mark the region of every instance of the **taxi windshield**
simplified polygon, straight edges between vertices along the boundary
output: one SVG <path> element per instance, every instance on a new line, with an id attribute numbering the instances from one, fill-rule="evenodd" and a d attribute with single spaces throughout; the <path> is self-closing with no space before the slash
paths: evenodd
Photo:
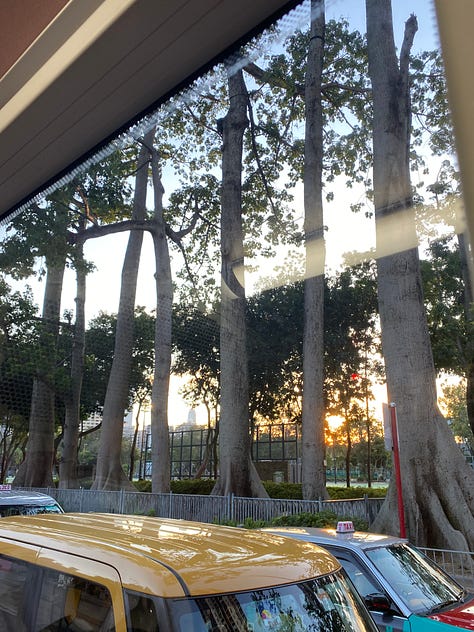
<path id="1" fill-rule="evenodd" d="M 457 602 L 462 596 L 464 591 L 456 582 L 424 555 L 406 543 L 384 547 L 375 548 L 366 551 L 367 556 L 386 579 L 411 611 L 419 614 L 429 612 L 441 604 Z"/>
<path id="2" fill-rule="evenodd" d="M 324 577 L 286 586 L 279 586 L 236 593 L 195 598 L 163 600 L 171 630 L 178 632 L 236 631 L 291 630 L 295 632 L 304 632 L 311 630 L 322 632 L 343 632 L 376 631 L 375 627 L 358 597 L 351 588 L 342 573 L 336 573 Z M 159 610 L 158 600 L 149 597 L 137 599 L 136 595 L 129 595 L 131 629 L 142 629 L 144 616 L 154 616 Z"/>

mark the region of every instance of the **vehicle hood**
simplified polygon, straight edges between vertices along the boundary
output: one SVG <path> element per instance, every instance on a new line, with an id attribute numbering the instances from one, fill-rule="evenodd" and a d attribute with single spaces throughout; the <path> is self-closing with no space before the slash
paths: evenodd
<path id="1" fill-rule="evenodd" d="M 429 618 L 439 622 L 463 629 L 470 630 L 474 630 L 474 597 L 468 601 L 468 602 L 429 616 Z"/>

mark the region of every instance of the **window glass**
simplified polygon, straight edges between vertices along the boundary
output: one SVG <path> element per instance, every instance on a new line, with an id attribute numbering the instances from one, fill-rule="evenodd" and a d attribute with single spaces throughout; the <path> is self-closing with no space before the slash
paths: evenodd
<path id="1" fill-rule="evenodd" d="M 339 557 L 339 561 L 340 561 L 355 587 L 361 596 L 365 597 L 367 594 L 379 593 L 383 592 L 380 586 L 374 580 L 369 573 L 353 560 L 345 559 Z"/>
<path id="2" fill-rule="evenodd" d="M 115 627 L 110 592 L 104 586 L 88 580 L 48 569 L 4 556 L 0 556 L 0 631 L 5 632 L 12 630 L 16 632 L 115 632 Z"/>
<path id="3" fill-rule="evenodd" d="M 317 632 L 354 632 L 362 630 L 375 630 L 368 614 L 362 606 L 360 599 L 354 592 L 341 572 L 333 575 L 296 584 L 246 592 L 190 599 L 164 600 L 171 631 L 179 632 L 238 631 L 291 630 L 295 632 L 305 632 L 309 630 Z M 136 632 L 143 629 L 147 632 L 154 632 L 158 627 L 149 627 L 141 628 L 130 627 L 130 632 Z"/>
<path id="4" fill-rule="evenodd" d="M 137 593 L 126 592 L 127 597 L 126 604 L 128 601 L 128 612 L 127 621 L 128 619 L 127 629 L 131 632 L 158 632 L 158 625 L 156 612 L 153 598 Z M 192 626 L 190 630 L 194 629 Z"/>
<path id="5" fill-rule="evenodd" d="M 60 507 L 56 504 L 37 506 L 39 505 L 29 505 L 20 504 L 16 505 L 9 505 L 0 507 L 0 516 L 5 517 L 17 515 L 34 515 L 46 513 L 61 513 Z"/>
<path id="6" fill-rule="evenodd" d="M 367 555 L 377 568 L 384 576 L 404 602 L 413 612 L 422 613 L 432 609 L 441 604 L 457 600 L 463 591 L 449 576 L 436 566 L 427 558 L 410 546 L 402 544 L 368 550 Z"/>
<path id="7" fill-rule="evenodd" d="M 28 632 L 26 607 L 30 600 L 34 595 L 35 583 L 29 580 L 31 576 L 29 565 L 22 561 L 11 559 L 4 557 L 0 557 L 0 630 L 15 630 L 15 632 Z"/>
<path id="8" fill-rule="evenodd" d="M 115 627 L 110 593 L 105 587 L 89 580 L 69 575 L 52 570 L 44 570 L 34 632 L 59 632 L 64 630 L 70 632 L 113 632 Z"/>

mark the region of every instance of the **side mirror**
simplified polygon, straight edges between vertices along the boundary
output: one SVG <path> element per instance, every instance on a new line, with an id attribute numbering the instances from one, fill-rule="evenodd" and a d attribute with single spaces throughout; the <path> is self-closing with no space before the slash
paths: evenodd
<path id="1" fill-rule="evenodd" d="M 387 596 L 381 593 L 372 593 L 365 596 L 364 599 L 366 607 L 370 611 L 374 610 L 384 612 L 389 612 L 392 606 L 391 602 Z"/>

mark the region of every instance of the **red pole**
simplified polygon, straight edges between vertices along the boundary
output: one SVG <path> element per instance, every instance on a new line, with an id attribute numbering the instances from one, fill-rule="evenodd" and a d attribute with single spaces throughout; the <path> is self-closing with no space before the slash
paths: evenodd
<path id="1" fill-rule="evenodd" d="M 406 538 L 406 531 L 403 498 L 401 478 L 400 459 L 399 449 L 398 430 L 396 410 L 396 403 L 389 403 L 392 435 L 392 440 L 395 472 L 398 504 L 398 511 L 400 530 L 400 538 Z"/>

